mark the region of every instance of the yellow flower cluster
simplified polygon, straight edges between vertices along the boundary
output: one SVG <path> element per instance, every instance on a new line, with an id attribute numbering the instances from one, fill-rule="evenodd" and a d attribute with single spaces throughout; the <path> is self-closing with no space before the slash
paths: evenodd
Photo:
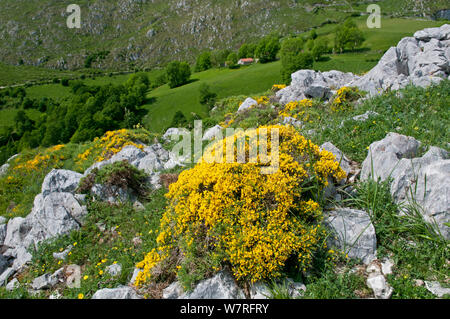
<path id="1" fill-rule="evenodd" d="M 286 85 L 284 84 L 275 84 L 273 85 L 271 90 L 274 92 L 276 92 L 285 88 L 286 88 Z"/>
<path id="2" fill-rule="evenodd" d="M 308 121 L 309 119 L 309 114 L 307 113 L 307 109 L 312 107 L 314 105 L 313 104 L 312 100 L 308 99 L 304 99 L 300 101 L 295 101 L 287 103 L 282 110 L 279 111 L 279 116 L 284 117 L 292 117 L 296 119 L 304 121 Z"/>
<path id="3" fill-rule="evenodd" d="M 145 283 L 150 277 L 152 269 L 163 256 L 173 255 L 173 249 L 179 249 L 183 258 L 195 259 L 195 251 L 201 251 L 203 255 L 213 256 L 223 256 L 222 265 L 230 264 L 236 279 L 255 281 L 280 276 L 288 260 L 295 258 L 298 269 L 305 270 L 311 264 L 313 252 L 321 243 L 323 231 L 318 223 L 322 217 L 321 207 L 312 197 L 311 187 L 321 191 L 325 185 L 328 177 L 340 178 L 345 175 L 337 162 L 330 159 L 329 153 L 320 151 L 319 147 L 303 137 L 291 127 L 277 125 L 258 128 L 255 133 L 260 134 L 266 130 L 268 139 L 265 143 L 270 153 L 275 146 L 272 142 L 271 133 L 275 128 L 279 133 L 279 169 L 272 174 L 261 174 L 261 167 L 267 166 L 259 155 L 256 162 L 230 163 L 224 159 L 223 163 L 209 163 L 205 157 L 194 168 L 181 173 L 177 182 L 171 185 L 167 197 L 171 201 L 161 220 L 161 230 L 157 239 L 159 253 L 155 250 L 151 251 L 138 266 L 143 270 L 139 278 L 139 284 Z M 215 143 L 235 147 L 239 138 L 238 133 Z M 246 155 L 249 149 L 249 139 L 245 139 Z M 259 147 L 263 141 L 258 141 Z M 196 244 L 198 249 L 192 249 Z"/>
<path id="4" fill-rule="evenodd" d="M 151 252 L 146 255 L 143 261 L 139 262 L 136 266 L 137 268 L 142 270 L 138 273 L 138 274 L 134 283 L 135 286 L 138 287 L 140 286 L 151 279 L 151 272 L 153 268 L 154 267 L 160 262 L 166 258 L 166 256 L 162 256 L 155 250 L 157 249 L 153 249 Z"/>
<path id="5" fill-rule="evenodd" d="M 119 130 L 106 132 L 102 138 L 94 138 L 93 145 L 86 150 L 82 153 L 77 156 L 78 160 L 77 163 L 80 164 L 85 161 L 89 158 L 93 156 L 95 162 L 102 161 L 109 158 L 115 154 L 121 151 L 125 146 L 132 145 L 140 149 L 144 149 L 144 146 L 135 142 L 136 136 L 132 131 L 125 129 Z"/>
<path id="6" fill-rule="evenodd" d="M 13 169 L 17 171 L 24 170 L 28 172 L 42 170 L 51 166 L 54 167 L 58 167 L 59 162 L 65 159 L 64 155 L 57 153 L 65 147 L 65 145 L 57 145 L 49 148 L 42 152 L 40 152 L 31 159 L 23 163 L 18 163 Z M 20 157 L 16 161 L 20 161 Z"/>
<path id="7" fill-rule="evenodd" d="M 345 87 L 342 87 L 338 90 L 334 99 L 332 102 L 331 107 L 332 111 L 337 112 L 342 111 L 348 108 L 349 106 L 349 102 L 350 102 L 355 99 L 355 97 L 360 95 L 359 90 L 356 88 L 349 87 L 343 86 Z"/>
<path id="8" fill-rule="evenodd" d="M 269 102 L 269 98 L 266 96 L 262 96 L 258 98 L 257 101 L 258 105 L 267 105 Z"/>

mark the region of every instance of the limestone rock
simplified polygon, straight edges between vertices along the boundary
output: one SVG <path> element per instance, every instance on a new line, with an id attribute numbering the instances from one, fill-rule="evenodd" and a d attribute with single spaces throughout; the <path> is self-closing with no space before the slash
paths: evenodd
<path id="1" fill-rule="evenodd" d="M 237 285 L 234 280 L 232 276 L 226 272 L 222 271 L 217 274 L 213 277 L 199 282 L 192 292 L 187 293 L 182 295 L 179 299 L 244 299 L 245 297 L 243 292 Z"/>
<path id="2" fill-rule="evenodd" d="M 136 292 L 133 288 L 125 286 L 118 286 L 120 287 L 109 289 L 111 288 L 107 288 L 99 290 L 93 295 L 92 299 L 143 299 Z"/>
<path id="3" fill-rule="evenodd" d="M 241 104 L 237 112 L 243 112 L 245 110 L 249 109 L 253 106 L 257 105 L 258 104 L 257 101 L 249 97 Z"/>
<path id="4" fill-rule="evenodd" d="M 110 274 L 112 277 L 116 277 L 120 275 L 122 271 L 122 266 L 119 264 L 113 264 L 111 265 L 106 267 L 106 273 Z"/>
<path id="5" fill-rule="evenodd" d="M 425 281 L 425 286 L 428 291 L 440 298 L 444 297 L 446 295 L 450 295 L 450 288 L 443 288 L 440 284 L 439 282 L 433 281 Z"/>
<path id="6" fill-rule="evenodd" d="M 57 192 L 61 192 L 74 193 L 83 175 L 69 170 L 54 169 L 50 173 L 46 175 L 42 185 L 42 195 L 45 196 L 49 195 L 51 193 Z"/>
<path id="7" fill-rule="evenodd" d="M 173 283 L 163 290 L 163 299 L 178 299 L 182 294 L 183 296 L 184 291 L 180 283 L 179 282 L 175 282 Z"/>
<path id="8" fill-rule="evenodd" d="M 223 128 L 219 125 L 217 125 L 213 127 L 206 130 L 204 134 L 202 139 L 203 141 L 212 140 L 216 135 L 220 133 Z"/>
<path id="9" fill-rule="evenodd" d="M 334 247 L 347 253 L 349 257 L 359 259 L 367 264 L 375 258 L 377 243 L 375 229 L 368 214 L 364 211 L 347 208 L 344 208 L 324 213 L 324 225 L 331 230 L 332 234 L 328 240 L 328 247 Z"/>

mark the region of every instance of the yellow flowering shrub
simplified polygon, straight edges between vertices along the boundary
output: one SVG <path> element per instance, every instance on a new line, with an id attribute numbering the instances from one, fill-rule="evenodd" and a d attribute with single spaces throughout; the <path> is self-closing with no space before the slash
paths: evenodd
<path id="1" fill-rule="evenodd" d="M 244 163 L 227 163 L 224 156 L 223 163 L 209 163 L 207 154 L 194 168 L 182 172 L 176 183 L 170 185 L 169 191 L 166 196 L 169 200 L 169 205 L 161 220 L 160 231 L 157 241 L 158 249 L 151 251 L 138 266 L 142 271 L 136 283 L 140 285 L 151 279 L 154 266 L 170 256 L 182 256 L 177 263 L 164 263 L 175 265 L 169 271 L 186 273 L 196 259 L 202 261 L 194 264 L 210 264 L 212 273 L 221 267 L 229 266 L 237 280 L 247 280 L 254 281 L 281 276 L 288 263 L 294 261 L 295 267 L 305 271 L 312 261 L 314 251 L 323 244 L 322 239 L 323 232 L 318 222 L 322 219 L 322 210 L 315 197 L 327 184 L 328 178 L 343 179 L 345 174 L 330 152 L 320 150 L 318 146 L 306 139 L 291 127 L 277 125 L 258 128 L 255 133 L 260 133 L 267 129 L 267 147 L 270 155 L 272 148 L 271 131 L 277 128 L 279 132 L 279 169 L 272 174 L 262 174 L 260 168 L 268 165 L 259 155 L 254 163 L 248 160 Z M 236 145 L 240 132 L 215 143 L 212 148 L 218 145 Z M 245 144 L 246 155 L 249 151 L 249 140 L 247 136 Z M 206 153 L 215 156 L 214 152 Z M 204 262 L 205 258 L 211 262 Z"/>
<path id="2" fill-rule="evenodd" d="M 276 92 L 285 88 L 286 88 L 286 85 L 284 84 L 274 84 L 271 89 L 274 92 Z"/>
<path id="3" fill-rule="evenodd" d="M 288 103 L 280 110 L 278 115 L 281 117 L 291 117 L 304 122 L 312 121 L 314 119 L 319 119 L 320 117 L 318 110 L 313 107 L 314 105 L 313 101 L 309 99 L 304 99 L 299 101 L 293 101 Z"/>
<path id="4" fill-rule="evenodd" d="M 95 138 L 83 152 L 77 155 L 77 164 L 80 166 L 85 166 L 85 161 L 90 163 L 102 161 L 108 159 L 120 151 L 126 146 L 132 145 L 142 150 L 144 147 L 139 141 L 143 143 L 148 142 L 150 137 L 148 132 L 141 128 L 135 130 L 122 129 L 120 130 L 106 132 L 101 138 Z"/>
<path id="5" fill-rule="evenodd" d="M 343 111 L 350 108 L 351 106 L 350 102 L 352 102 L 359 99 L 362 95 L 358 88 L 353 87 L 349 87 L 343 86 L 345 87 L 342 87 L 337 91 L 335 96 L 331 104 L 331 110 L 335 112 Z"/>

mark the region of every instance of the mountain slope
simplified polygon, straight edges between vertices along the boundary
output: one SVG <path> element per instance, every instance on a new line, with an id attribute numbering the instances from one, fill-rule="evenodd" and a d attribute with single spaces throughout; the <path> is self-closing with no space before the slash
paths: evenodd
<path id="1" fill-rule="evenodd" d="M 68 69 L 84 67 L 87 58 L 103 51 L 110 51 L 104 60 L 95 58 L 92 67 L 122 69 L 137 66 L 150 67 L 175 58 L 192 60 L 199 51 L 206 49 L 236 48 L 246 41 L 258 40 L 262 36 L 275 32 L 285 35 L 300 32 L 327 22 L 338 22 L 352 13 L 365 12 L 369 2 L 336 0 L 337 1 L 295 0 L 268 1 L 264 0 L 213 0 L 98 0 L 94 1 L 80 0 L 76 2 L 81 8 L 81 29 L 68 29 L 66 25 L 66 6 L 74 2 L 70 0 L 1 0 L 0 5 L 0 54 L 2 61 L 11 64 L 25 64 L 55 68 Z M 394 16 L 414 15 L 418 16 L 429 15 L 447 5 L 445 0 L 431 1 L 404 0 L 398 1 L 384 0 L 378 2 L 382 9 L 383 14 Z"/>

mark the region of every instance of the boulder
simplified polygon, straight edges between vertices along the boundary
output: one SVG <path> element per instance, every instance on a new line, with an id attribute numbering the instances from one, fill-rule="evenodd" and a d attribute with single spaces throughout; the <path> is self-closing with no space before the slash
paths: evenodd
<path id="1" fill-rule="evenodd" d="M 177 299 L 181 296 L 183 295 L 184 291 L 182 286 L 179 282 L 175 282 L 173 283 L 163 290 L 163 299 Z"/>
<path id="2" fill-rule="evenodd" d="M 0 254 L 0 274 L 2 274 L 8 267 L 9 269 L 10 264 L 9 259 L 4 256 Z"/>
<path id="3" fill-rule="evenodd" d="M 337 89 L 354 80 L 359 78 L 359 77 L 350 73 L 344 73 L 339 71 L 319 72 L 312 70 L 300 70 L 291 75 L 292 80 L 291 85 L 277 92 L 276 96 L 280 99 L 280 103 L 285 104 L 307 98 L 312 98 L 329 99 L 332 95 L 332 90 Z"/>
<path id="4" fill-rule="evenodd" d="M 105 271 L 110 275 L 113 277 L 116 277 L 120 275 L 122 271 L 122 266 L 119 264 L 113 264 L 111 265 L 106 267 Z"/>
<path id="5" fill-rule="evenodd" d="M 170 142 L 172 138 L 172 136 L 180 136 L 191 133 L 188 130 L 184 128 L 169 128 L 162 137 L 162 139 L 166 142 Z"/>
<path id="6" fill-rule="evenodd" d="M 73 248 L 72 244 L 71 246 L 70 244 L 65 250 L 61 252 L 57 252 L 53 253 L 53 257 L 56 259 L 61 260 L 66 260 L 67 257 L 69 253 Z"/>
<path id="7" fill-rule="evenodd" d="M 252 284 L 250 288 L 250 299 L 270 299 L 270 298 L 272 294 L 267 284 L 266 284 L 262 282 L 259 282 Z"/>
<path id="8" fill-rule="evenodd" d="M 18 278 L 13 278 L 6 286 L 6 290 L 10 292 L 18 288 L 19 288 L 20 284 L 20 282 L 16 279 Z"/>
<path id="9" fill-rule="evenodd" d="M 384 180 L 391 178 L 391 195 L 396 203 L 415 202 L 423 208 L 421 212 L 427 222 L 436 223 L 442 235 L 446 238 L 450 238 L 450 229 L 445 224 L 450 222 L 450 205 L 447 199 L 450 198 L 450 189 L 447 184 L 450 177 L 450 156 L 445 150 L 432 146 L 423 156 L 418 157 L 420 142 L 413 138 L 390 132 L 385 139 L 372 143 L 369 149 L 369 153 L 363 164 L 361 176 L 363 181 L 370 178 Z"/>
<path id="10" fill-rule="evenodd" d="M 257 101 L 249 97 L 241 104 L 237 112 L 243 112 L 245 110 L 249 109 L 253 106 L 257 105 L 258 104 Z"/>
<path id="11" fill-rule="evenodd" d="M 237 285 L 233 278 L 229 273 L 223 271 L 218 273 L 213 277 L 199 282 L 196 286 L 193 291 L 184 294 L 178 299 L 245 299 L 245 296 L 243 292 Z"/>
<path id="12" fill-rule="evenodd" d="M 118 286 L 120 287 L 109 289 L 111 288 L 107 288 L 99 290 L 92 296 L 92 299 L 143 299 L 136 292 L 133 288 L 125 286 Z"/>
<path id="13" fill-rule="evenodd" d="M 32 289 L 37 290 L 44 290 L 52 288 L 58 284 L 58 283 L 63 282 L 63 278 L 64 268 L 59 268 L 55 273 L 51 274 L 45 274 L 34 279 L 31 285 Z"/>
<path id="14" fill-rule="evenodd" d="M 348 208 L 343 208 L 324 213 L 324 225 L 330 230 L 332 234 L 328 239 L 328 247 L 336 248 L 345 252 L 351 258 L 359 259 L 366 264 L 370 262 L 375 258 L 377 245 L 375 229 L 367 212 Z"/>
<path id="15" fill-rule="evenodd" d="M 215 138 L 217 134 L 219 134 L 222 130 L 223 128 L 219 125 L 217 125 L 213 127 L 206 130 L 203 136 L 202 140 L 205 141 L 210 141 L 214 138 Z"/>
<path id="16" fill-rule="evenodd" d="M 6 224 L 0 224 L 0 246 L 2 246 L 4 242 L 6 236 L 7 226 Z"/>
<path id="17" fill-rule="evenodd" d="M 287 125 L 291 125 L 295 127 L 299 128 L 303 127 L 303 122 L 292 117 L 283 117 L 283 124 Z"/>
<path id="18" fill-rule="evenodd" d="M 10 277 L 14 275 L 16 271 L 11 267 L 9 267 L 0 274 L 0 287 L 4 286 L 8 281 Z"/>
<path id="19" fill-rule="evenodd" d="M 10 166 L 10 164 L 6 163 L 1 166 L 0 167 L 0 177 L 1 177 L 6 175 L 8 170 Z"/>
<path id="20" fill-rule="evenodd" d="M 382 274 L 376 273 L 374 273 L 369 275 L 366 282 L 368 287 L 372 289 L 373 292 L 376 299 L 389 299 L 392 295 L 393 292 L 393 288 L 389 286 L 385 278 Z"/>
<path id="21" fill-rule="evenodd" d="M 77 188 L 80 181 L 83 175 L 69 170 L 53 169 L 50 173 L 46 175 L 42 185 L 42 190 L 41 192 L 44 197 L 50 194 L 50 193 L 61 192 L 73 193 Z"/>
<path id="22" fill-rule="evenodd" d="M 450 295 L 450 288 L 446 288 L 442 287 L 440 283 L 435 281 L 425 281 L 425 288 L 433 294 L 440 298 L 444 297 L 446 295 Z"/>

